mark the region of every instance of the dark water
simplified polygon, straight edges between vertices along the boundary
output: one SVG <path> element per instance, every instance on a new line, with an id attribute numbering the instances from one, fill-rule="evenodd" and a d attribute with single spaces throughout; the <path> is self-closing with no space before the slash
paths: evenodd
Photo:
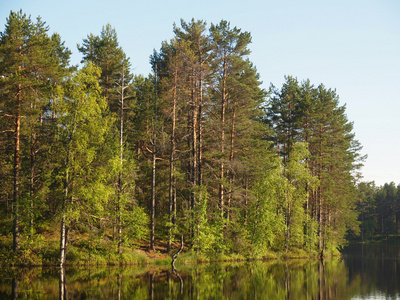
<path id="1" fill-rule="evenodd" d="M 294 260 L 287 262 L 276 261 L 220 264 L 188 265 L 177 265 L 177 272 L 173 273 L 168 267 L 153 268 L 135 267 L 124 268 L 112 267 L 102 269 L 94 268 L 67 269 L 51 268 L 16 269 L 16 270 L 2 269 L 0 276 L 0 299 L 400 299 L 400 246 L 364 246 L 349 246 L 342 258 L 319 261 Z"/>

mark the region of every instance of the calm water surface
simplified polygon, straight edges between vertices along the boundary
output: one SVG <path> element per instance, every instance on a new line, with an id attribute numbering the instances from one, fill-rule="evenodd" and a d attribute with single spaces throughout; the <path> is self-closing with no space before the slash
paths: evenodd
<path id="1" fill-rule="evenodd" d="M 123 268 L 113 267 L 101 269 L 97 268 L 66 269 L 48 268 L 19 269 L 13 270 L 3 269 L 0 275 L 0 299 L 400 299 L 400 246 L 359 245 L 347 248 L 341 259 L 333 259 L 322 261 L 312 261 L 294 260 L 287 262 L 260 262 L 196 265 L 177 265 L 177 273 L 167 268 L 153 268 L 135 267 Z"/>

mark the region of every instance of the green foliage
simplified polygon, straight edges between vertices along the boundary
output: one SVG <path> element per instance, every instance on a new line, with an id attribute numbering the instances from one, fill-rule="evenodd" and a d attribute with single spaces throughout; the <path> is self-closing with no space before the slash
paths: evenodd
<path id="1" fill-rule="evenodd" d="M 283 161 L 285 168 L 285 176 L 291 185 L 296 186 L 295 194 L 291 195 L 287 208 L 286 224 L 287 228 L 295 226 L 293 233 L 298 240 L 295 244 L 299 247 L 302 243 L 301 238 L 301 229 L 305 220 L 304 216 L 315 219 L 318 223 L 318 246 L 321 250 L 326 247 L 339 247 L 344 241 L 347 229 L 358 231 L 354 205 L 356 198 L 354 188 L 357 172 L 363 160 L 359 153 L 361 148 L 358 142 L 354 139 L 353 126 L 347 119 L 344 106 L 339 106 L 339 99 L 335 91 L 326 88 L 321 84 L 317 87 L 312 86 L 308 80 L 299 84 L 298 79 L 288 76 L 280 91 L 271 86 L 271 94 L 267 109 L 267 116 L 265 120 L 274 132 L 271 138 Z M 296 145 L 305 141 L 308 152 L 303 162 L 295 159 L 296 154 L 299 150 Z M 286 249 L 292 242 L 291 229 L 286 231 Z M 304 212 L 294 199 L 307 199 Z M 299 212 L 301 217 L 298 222 L 290 218 L 293 214 L 297 216 Z M 292 176 L 300 176 L 300 181 L 296 182 Z M 296 212 L 292 214 L 292 201 Z M 306 177 L 312 175 L 311 180 Z M 289 169 L 293 169 L 294 175 Z"/>
<path id="2" fill-rule="evenodd" d="M 101 91 L 97 79 L 100 71 L 94 65 L 89 64 L 75 75 L 66 87 L 66 98 L 58 104 L 57 110 L 61 113 L 58 119 L 59 125 L 59 146 L 63 146 L 60 153 L 64 164 L 64 169 L 61 173 L 68 185 L 73 185 L 72 194 L 68 196 L 82 202 L 84 208 L 88 206 L 95 209 L 101 209 L 107 201 L 114 191 L 105 185 L 108 176 L 115 174 L 116 170 L 105 168 L 111 166 L 107 162 L 109 153 L 103 152 L 106 133 L 109 131 L 112 124 L 112 119 L 106 116 L 105 113 L 107 106 L 105 99 L 101 95 Z M 73 218 L 79 218 L 80 214 L 75 214 Z M 99 163 L 105 158 L 105 164 Z M 71 202 L 67 203 L 72 209 Z"/>
<path id="3" fill-rule="evenodd" d="M 349 232 L 349 237 L 352 239 L 360 239 L 363 241 L 373 240 L 382 238 L 389 239 L 392 237 L 398 236 L 400 232 L 400 191 L 400 185 L 396 186 L 394 182 L 386 183 L 382 186 L 376 186 L 374 182 L 360 182 L 357 187 L 357 194 L 358 198 L 356 204 L 356 209 L 358 213 L 358 220 L 360 223 L 360 233 L 354 232 Z"/>
<path id="4" fill-rule="evenodd" d="M 201 253 L 208 255 L 210 255 L 223 252 L 227 250 L 225 246 L 223 234 L 223 220 L 213 219 L 215 220 L 209 219 L 207 211 L 208 206 L 207 204 L 208 196 L 205 187 L 202 187 L 200 191 L 197 193 L 198 203 L 195 207 L 193 214 L 194 218 L 194 237 L 192 242 L 194 248 Z"/>
<path id="5" fill-rule="evenodd" d="M 0 35 L 0 120 L 0 143 L 1 147 L 0 156 L 2 175 L 1 186 L 4 187 L 0 195 L 0 201 L 8 203 L 13 198 L 13 211 L 15 244 L 14 251 L 19 249 L 17 238 L 25 227 L 26 232 L 31 230 L 31 235 L 44 207 L 46 186 L 45 181 L 45 174 L 51 172 L 50 161 L 48 154 L 49 146 L 53 142 L 52 129 L 54 124 L 50 121 L 51 117 L 51 105 L 57 85 L 62 85 L 63 78 L 69 73 L 68 62 L 71 51 L 64 47 L 59 36 L 55 35 L 49 37 L 48 33 L 49 29 L 39 16 L 35 21 L 21 11 L 17 12 L 10 12 L 5 29 Z M 7 209 L 1 212 L 7 215 L 11 210 L 10 206 L 6 205 Z"/>
<path id="6" fill-rule="evenodd" d="M 125 230 L 124 237 L 126 243 L 132 247 L 136 241 L 144 240 L 148 237 L 149 233 L 149 217 L 144 208 L 134 205 L 129 209 L 124 210 L 123 214 L 124 226 Z"/>
<path id="7" fill-rule="evenodd" d="M 287 163 L 285 172 L 288 179 L 285 193 L 286 199 L 286 215 L 287 247 L 293 246 L 301 249 L 305 243 L 304 228 L 305 226 L 309 226 L 309 230 L 308 234 L 316 234 L 312 230 L 312 221 L 307 221 L 310 217 L 305 210 L 307 198 L 308 198 L 307 189 L 314 190 L 318 187 L 319 180 L 311 174 L 307 166 L 307 159 L 309 155 L 307 144 L 303 143 L 294 144 Z"/>
<path id="8" fill-rule="evenodd" d="M 277 242 L 280 235 L 282 235 L 285 227 L 284 224 L 285 217 L 282 211 L 282 199 L 284 194 L 285 178 L 282 177 L 282 166 L 277 159 L 271 163 L 272 168 L 264 175 L 266 176 L 254 186 L 254 196 L 255 200 L 251 205 L 248 225 L 248 229 L 251 234 L 251 238 L 252 252 L 255 257 L 264 257 L 272 247 L 278 247 Z"/>
<path id="9" fill-rule="evenodd" d="M 82 46 L 78 45 L 78 49 L 83 55 L 83 62 L 90 62 L 100 68 L 101 72 L 98 77 L 99 83 L 102 89 L 102 94 L 106 99 L 110 111 L 115 114 L 120 111 L 118 88 L 122 83 L 122 73 L 124 73 L 124 85 L 127 86 L 132 77 L 129 72 L 130 63 L 123 50 L 119 45 L 116 30 L 108 24 L 103 27 L 100 36 L 96 36 L 91 33 L 83 41 Z"/>
<path id="10" fill-rule="evenodd" d="M 251 35 L 224 20 L 207 28 L 205 21 L 181 21 L 181 27 L 174 26 L 174 39 L 163 43 L 159 53 L 154 52 L 150 62 L 156 74 L 147 76 L 131 76 L 129 60 L 118 42 L 116 31 L 107 23 L 99 35 L 89 34 L 78 49 L 82 53 L 84 65 L 78 70 L 69 66 L 70 53 L 57 33 L 48 37 L 48 28 L 40 18 L 35 22 L 21 12 L 11 12 L 0 38 L 0 202 L 0 245 L 5 261 L 21 263 L 56 263 L 60 220 L 71 237 L 67 258 L 75 263 L 90 261 L 97 264 L 144 262 L 144 258 L 130 250 L 146 243 L 149 233 L 149 211 L 155 211 L 156 237 L 160 246 L 167 238 L 175 247 L 178 234 L 185 237 L 185 246 L 195 252 L 198 260 L 275 256 L 272 251 L 287 252 L 286 256 L 300 256 L 323 249 L 334 253 L 337 247 L 346 243 L 345 236 L 349 230 L 356 236 L 360 221 L 362 237 L 369 238 L 376 232 L 386 236 L 400 233 L 399 192 L 393 183 L 378 189 L 368 185 L 355 187 L 354 183 L 362 159 L 359 155 L 360 145 L 354 138 L 353 128 L 335 91 L 321 85 L 314 87 L 308 80 L 301 83 L 289 76 L 280 90 L 271 87 L 269 95 L 261 88 L 260 76 L 249 58 Z M 21 252 L 13 255 L 3 254 L 11 248 L 10 236 L 13 219 L 20 221 Z M 152 156 L 156 162 L 156 183 L 152 182 Z M 15 133 L 17 121 L 21 121 L 20 137 Z M 43 241 L 51 235 L 49 248 Z M 157 202 L 153 206 L 152 191 Z M 356 208 L 361 213 L 358 222 Z M 17 153 L 21 163 L 16 164 Z"/>
<path id="11" fill-rule="evenodd" d="M 304 226 L 304 249 L 312 253 L 316 248 L 318 244 L 318 232 L 319 226 L 317 221 L 309 216 L 307 216 Z"/>

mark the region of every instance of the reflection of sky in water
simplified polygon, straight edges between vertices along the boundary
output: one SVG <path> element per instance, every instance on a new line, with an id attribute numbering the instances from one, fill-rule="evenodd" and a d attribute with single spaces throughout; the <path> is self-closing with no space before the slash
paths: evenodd
<path id="1" fill-rule="evenodd" d="M 398 278 L 400 267 L 400 245 L 394 242 L 390 243 L 386 243 L 354 244 L 349 246 L 344 249 L 344 256 L 349 273 L 349 280 L 360 289 L 354 288 L 354 295 L 349 299 L 356 300 L 364 300 L 377 299 L 392 300 L 396 299 L 400 300 L 400 282 Z"/>
<path id="2" fill-rule="evenodd" d="M 396 296 L 389 296 L 384 293 L 384 292 L 379 291 L 375 291 L 367 295 L 358 295 L 354 297 L 351 298 L 351 300 L 396 300 L 400 299 L 400 294 L 396 294 Z"/>

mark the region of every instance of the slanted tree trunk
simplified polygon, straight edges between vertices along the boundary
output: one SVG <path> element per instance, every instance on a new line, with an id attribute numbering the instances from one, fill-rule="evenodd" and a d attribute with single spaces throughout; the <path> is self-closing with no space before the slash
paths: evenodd
<path id="1" fill-rule="evenodd" d="M 183 235 L 181 235 L 181 243 L 180 247 L 177 252 L 173 255 L 172 254 L 172 259 L 171 266 L 174 271 L 175 268 L 175 262 L 178 256 L 181 252 L 183 249 L 184 244 L 183 239 Z"/>

